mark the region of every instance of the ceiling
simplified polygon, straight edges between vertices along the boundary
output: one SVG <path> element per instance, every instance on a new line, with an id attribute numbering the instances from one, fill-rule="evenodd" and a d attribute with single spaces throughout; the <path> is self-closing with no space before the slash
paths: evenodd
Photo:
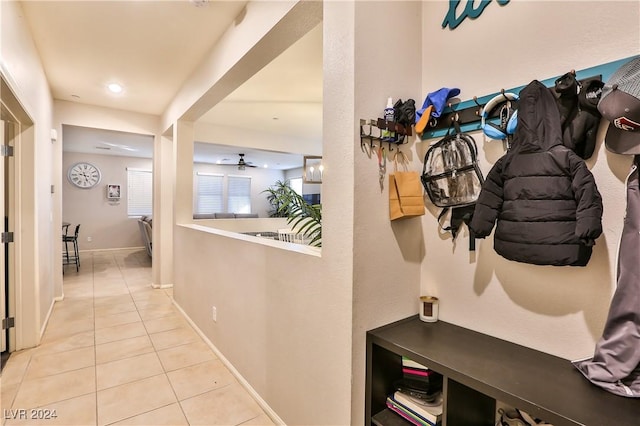
<path id="1" fill-rule="evenodd" d="M 68 125 L 63 125 L 64 151 L 73 152 L 145 158 L 151 158 L 153 153 L 153 136 Z M 257 166 L 280 170 L 287 170 L 303 166 L 303 156 L 294 154 L 224 145 L 196 142 L 194 146 L 194 162 L 217 164 L 237 164 L 240 152 L 245 154 L 244 158 L 247 163 L 251 163 Z"/>
<path id="2" fill-rule="evenodd" d="M 22 1 L 22 7 L 49 82 L 54 99 L 156 115 L 162 114 L 182 85 L 227 29 L 241 15 L 246 1 L 192 0 L 172 1 L 140 0 L 136 1 Z M 275 135 L 316 141 L 321 145 L 322 135 L 322 27 L 320 24 L 197 121 L 245 130 L 254 130 Z M 147 137 L 128 136 L 121 133 L 64 126 L 64 150 L 116 155 L 151 156 L 152 148 Z M 207 161 L 215 156 L 215 148 L 196 143 L 195 155 L 207 148 L 202 154 Z M 260 150 L 253 150 L 254 163 L 280 162 L 285 165 L 290 159 L 259 158 Z M 117 95 L 107 92 L 106 84 L 116 82 L 123 86 L 123 92 Z M 231 152 L 220 146 L 220 154 L 228 156 Z M 250 149 L 243 149 L 248 162 Z"/>

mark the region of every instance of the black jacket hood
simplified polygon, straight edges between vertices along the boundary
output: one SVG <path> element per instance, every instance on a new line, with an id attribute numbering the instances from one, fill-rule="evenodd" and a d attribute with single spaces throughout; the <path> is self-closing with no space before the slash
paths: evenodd
<path id="1" fill-rule="evenodd" d="M 539 152 L 548 151 L 554 146 L 563 144 L 560 117 L 555 98 L 548 88 L 538 81 L 534 80 L 520 91 L 518 106 L 518 121 L 511 148 L 506 156 L 508 158 L 518 153 Z"/>

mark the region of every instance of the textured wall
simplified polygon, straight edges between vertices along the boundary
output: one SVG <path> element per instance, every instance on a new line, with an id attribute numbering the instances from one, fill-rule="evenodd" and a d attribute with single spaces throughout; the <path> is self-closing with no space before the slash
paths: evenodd
<path id="1" fill-rule="evenodd" d="M 359 132 L 350 142 L 354 158 L 354 202 L 353 292 L 354 296 L 353 319 L 353 350 L 352 424 L 362 424 L 364 412 L 365 350 L 365 331 L 416 313 L 420 282 L 420 271 L 425 252 L 422 221 L 419 217 L 389 222 L 388 174 L 394 172 L 394 166 L 388 157 L 383 190 L 379 184 L 378 161 L 374 153 L 370 158 L 360 150 Z M 355 15 L 351 25 L 355 32 L 354 57 L 354 96 L 353 127 L 357 132 L 359 119 L 381 118 L 388 98 L 407 100 L 411 98 L 419 102 L 421 41 L 416 37 L 412 37 L 413 28 L 420 28 L 421 2 L 355 2 Z M 412 171 L 420 168 L 420 161 L 414 154 L 414 142 L 399 147 L 410 158 Z"/>
<path id="2" fill-rule="evenodd" d="M 318 256 L 252 242 L 231 236 L 225 231 L 206 232 L 192 229 L 188 225 L 175 228 L 175 275 L 174 298 L 179 305 L 278 415 L 289 425 L 311 424 L 328 425 L 348 424 L 349 401 L 349 373 L 347 359 L 350 328 L 344 326 L 348 320 L 349 307 L 341 294 L 348 290 L 342 282 L 327 280 L 325 259 Z M 211 320 L 211 306 L 217 306 L 217 323 Z"/>
<path id="3" fill-rule="evenodd" d="M 58 151 L 51 142 L 50 136 L 52 108 L 52 100 L 45 74 L 27 25 L 22 16 L 21 4 L 17 2 L 1 2 L 0 7 L 0 73 L 21 105 L 11 112 L 19 115 L 18 108 L 23 108 L 32 123 L 27 123 L 26 117 L 20 118 L 26 125 L 21 129 L 22 133 L 16 144 L 16 185 L 15 190 L 19 192 L 18 207 L 16 230 L 16 259 L 18 271 L 14 271 L 18 285 L 17 298 L 18 312 L 16 334 L 17 349 L 34 346 L 38 342 L 52 305 L 54 297 L 61 295 L 61 266 L 57 261 L 59 253 L 57 226 L 54 219 L 59 219 L 60 195 L 51 194 L 51 185 L 58 182 L 55 165 L 52 160 Z M 3 101 L 7 101 L 9 94 L 3 94 Z"/>
<path id="4" fill-rule="evenodd" d="M 475 255 L 468 253 L 466 231 L 455 246 L 448 236 L 439 234 L 436 222 L 437 210 L 433 208 L 423 222 L 426 254 L 422 267 L 421 290 L 441 297 L 440 317 L 444 320 L 569 359 L 592 355 L 595 341 L 600 337 L 614 288 L 616 249 L 622 227 L 625 204 L 624 180 L 629 168 L 630 158 L 606 152 L 602 143 L 606 123 L 601 123 L 597 151 L 587 164 L 594 174 L 604 202 L 603 234 L 597 241 L 590 264 L 585 268 L 535 266 L 508 261 L 494 253 L 492 237 L 479 243 Z M 442 29 L 440 25 L 448 7 L 446 2 L 423 2 L 422 27 L 423 50 L 422 65 L 422 92 L 426 94 L 441 87 L 460 87 L 463 100 L 526 84 L 535 79 L 555 78 L 572 69 L 579 70 L 640 53 L 640 4 L 636 2 L 564 2 L 512 2 L 502 7 L 493 1 L 478 19 L 464 21 L 456 30 Z M 480 133 L 475 133 L 484 175 L 504 152 L 500 142 L 486 141 Z M 423 154 L 428 147 L 428 142 L 420 142 L 416 148 Z"/>
<path id="5" fill-rule="evenodd" d="M 63 210 L 62 215 L 63 221 L 71 223 L 69 233 L 73 232 L 73 228 L 77 223 L 81 224 L 79 239 L 79 250 L 106 249 L 134 247 L 143 247 L 143 243 L 136 218 L 129 218 L 127 214 L 127 167 L 146 170 L 152 170 L 152 159 L 66 152 L 63 155 L 63 182 L 62 186 L 63 200 Z M 102 180 L 96 187 L 89 189 L 80 189 L 70 184 L 67 178 L 67 171 L 70 166 L 78 161 L 87 161 L 95 165 L 101 170 Z M 118 202 L 106 199 L 106 188 L 107 184 L 121 184 L 121 198 Z M 91 237 L 92 241 L 88 241 L 87 237 Z"/>
<path id="6" fill-rule="evenodd" d="M 327 64 L 325 55 L 325 93 L 323 135 L 330 143 L 323 147 L 322 154 L 326 162 L 323 189 L 328 194 L 323 200 L 323 242 L 322 256 L 253 243 L 229 236 L 225 231 L 204 232 L 188 225 L 176 225 L 174 234 L 175 300 L 269 405 L 288 424 L 344 425 L 350 423 L 351 330 L 353 239 L 353 113 L 352 80 L 342 79 L 340 73 L 345 64 L 335 56 Z M 308 8 L 324 7 L 318 2 L 302 2 L 292 9 L 295 14 L 280 21 L 269 35 L 279 39 L 255 54 L 269 52 L 296 40 L 305 29 L 310 30 L 316 26 L 321 15 L 308 13 Z M 248 16 L 262 7 L 272 7 L 272 12 L 286 7 L 286 3 L 255 2 L 243 24 L 230 30 L 225 43 L 241 39 L 246 42 L 258 40 L 272 15 Z M 222 78 L 214 73 L 204 82 L 197 76 L 178 97 L 164 116 L 171 119 L 180 108 L 189 108 L 187 100 L 215 85 L 236 79 L 232 74 Z M 182 171 L 178 170 L 177 192 L 190 188 Z M 218 322 L 211 321 L 211 305 L 218 306 Z M 176 221 L 182 223 L 178 216 L 185 207 L 176 204 Z M 334 38 L 328 44 L 344 44 L 345 38 Z M 247 26 L 255 18 L 261 21 L 259 26 Z M 246 67 L 235 67 L 240 75 L 247 72 Z M 237 56 L 229 55 L 225 61 L 238 61 Z M 244 46 L 236 52 L 247 52 L 252 46 Z M 222 43 L 221 52 L 230 45 Z M 181 150 L 178 130 L 176 140 Z M 331 92 L 327 102 L 327 89 Z"/>

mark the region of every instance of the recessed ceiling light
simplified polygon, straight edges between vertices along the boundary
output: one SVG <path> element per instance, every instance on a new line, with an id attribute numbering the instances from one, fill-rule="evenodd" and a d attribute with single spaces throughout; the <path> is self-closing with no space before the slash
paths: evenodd
<path id="1" fill-rule="evenodd" d="M 268 168 L 268 164 L 264 164 L 263 168 L 264 166 L 264 168 Z"/>
<path id="2" fill-rule="evenodd" d="M 138 151 L 138 149 L 122 144 L 118 144 L 107 142 L 102 141 L 100 142 L 110 147 L 116 148 L 117 149 L 121 149 L 127 151 Z"/>
<path id="3" fill-rule="evenodd" d="M 107 87 L 110 92 L 117 94 L 122 92 L 123 91 L 123 87 L 120 84 L 116 83 L 109 83 Z"/>
<path id="4" fill-rule="evenodd" d="M 216 163 L 217 164 L 221 164 L 221 160 L 217 160 Z"/>

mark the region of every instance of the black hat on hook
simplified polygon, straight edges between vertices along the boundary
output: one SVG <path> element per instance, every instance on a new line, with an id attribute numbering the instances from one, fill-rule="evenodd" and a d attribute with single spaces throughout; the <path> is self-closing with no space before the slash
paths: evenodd
<path id="1" fill-rule="evenodd" d="M 617 70 L 606 83 L 603 89 L 601 98 L 598 105 L 598 109 L 604 118 L 610 122 L 605 138 L 605 146 L 612 152 L 623 154 L 640 154 L 640 56 L 626 63 Z"/>

